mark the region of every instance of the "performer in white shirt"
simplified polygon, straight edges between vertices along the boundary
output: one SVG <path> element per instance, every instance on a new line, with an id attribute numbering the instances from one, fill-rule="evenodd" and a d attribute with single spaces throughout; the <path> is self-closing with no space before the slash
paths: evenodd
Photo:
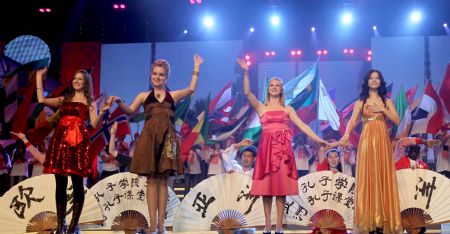
<path id="1" fill-rule="evenodd" d="M 224 163 L 224 165 L 226 172 L 234 172 L 232 171 L 243 173 L 252 176 L 253 174 L 253 165 L 256 158 L 257 152 L 257 148 L 251 144 L 254 143 L 249 139 L 245 139 L 240 142 L 236 144 L 232 144 L 231 146 L 224 150 L 222 156 Z M 242 151 L 242 166 L 237 162 L 236 157 L 237 151 L 242 147 L 246 147 Z"/>

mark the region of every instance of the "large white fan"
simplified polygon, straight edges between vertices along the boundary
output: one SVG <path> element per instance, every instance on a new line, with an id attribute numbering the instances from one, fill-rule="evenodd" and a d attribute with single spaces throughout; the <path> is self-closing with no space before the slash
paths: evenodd
<path id="1" fill-rule="evenodd" d="M 55 180 L 54 175 L 45 174 L 27 179 L 8 190 L 0 200 L 0 220 L 1 232 L 10 234 L 17 233 L 47 231 L 57 227 L 55 196 Z M 80 224 L 89 224 L 102 223 L 103 217 L 101 209 L 96 199 L 90 190 L 85 187 L 85 201 L 82 213 L 79 220 Z M 71 180 L 69 178 L 68 189 L 68 200 L 66 221 L 69 222 L 72 214 L 73 192 Z"/>
<path id="2" fill-rule="evenodd" d="M 146 197 L 147 179 L 146 177 L 126 172 L 128 173 L 119 173 L 108 177 L 95 184 L 91 189 L 98 201 L 102 209 L 104 216 L 104 226 L 100 229 L 123 230 L 149 229 L 149 215 L 147 201 Z M 180 203 L 180 201 L 172 189 L 169 188 L 169 196 L 166 213 L 165 224 L 166 227 L 172 226 L 176 211 Z"/>
<path id="3" fill-rule="evenodd" d="M 426 226 L 432 224 L 450 222 L 450 180 L 444 176 L 433 171 L 422 169 L 404 169 L 397 172 L 398 187 L 399 191 L 402 226 L 406 229 L 412 229 Z"/>
<path id="4" fill-rule="evenodd" d="M 224 173 L 209 178 L 203 181 L 193 188 L 184 198 L 176 214 L 173 229 L 174 232 L 191 232 L 200 231 L 234 229 L 242 227 L 248 227 L 263 226 L 265 222 L 262 198 L 250 195 L 252 180 L 250 176 L 239 173 Z M 274 225 L 276 221 L 276 207 L 273 203 L 271 220 Z"/>
<path id="5" fill-rule="evenodd" d="M 289 221 L 287 222 L 303 226 L 312 226 L 325 229 L 344 229 L 353 227 L 355 181 L 353 177 L 338 172 L 334 173 L 330 171 L 322 171 L 309 174 L 298 179 L 299 191 L 299 195 L 287 197 L 286 201 L 285 210 Z"/>

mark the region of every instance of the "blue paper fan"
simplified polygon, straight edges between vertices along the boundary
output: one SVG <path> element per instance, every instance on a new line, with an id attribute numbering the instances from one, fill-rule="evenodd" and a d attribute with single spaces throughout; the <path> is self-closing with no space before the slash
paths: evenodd
<path id="1" fill-rule="evenodd" d="M 26 64 L 34 61 L 48 59 L 48 65 L 50 62 L 51 56 L 50 51 L 48 45 L 44 41 L 37 37 L 30 35 L 24 35 L 16 38 L 9 42 L 5 47 L 5 55 L 10 58 L 22 64 Z"/>

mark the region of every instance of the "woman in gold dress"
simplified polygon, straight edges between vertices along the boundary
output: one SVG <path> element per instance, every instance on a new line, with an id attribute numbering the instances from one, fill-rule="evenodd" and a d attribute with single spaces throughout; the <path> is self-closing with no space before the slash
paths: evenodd
<path id="1" fill-rule="evenodd" d="M 354 233 L 401 233 L 401 229 L 400 209 L 395 168 L 392 149 L 389 135 L 385 120 L 386 118 L 396 124 L 401 123 L 392 101 L 386 97 L 387 92 L 385 82 L 380 71 L 374 70 L 369 70 L 364 79 L 359 100 L 355 104 L 352 116 L 349 122 L 344 135 L 339 142 L 344 145 L 348 142 L 350 134 L 357 123 L 360 115 L 362 115 L 363 127 L 359 143 L 356 170 L 356 182 L 354 226 Z"/>

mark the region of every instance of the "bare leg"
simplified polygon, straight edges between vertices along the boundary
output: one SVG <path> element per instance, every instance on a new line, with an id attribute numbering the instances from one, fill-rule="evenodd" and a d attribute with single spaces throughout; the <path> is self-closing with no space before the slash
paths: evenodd
<path id="1" fill-rule="evenodd" d="M 165 230 L 165 225 L 164 225 L 168 196 L 168 186 L 167 181 L 168 183 L 168 177 L 163 177 L 159 179 L 158 190 L 159 195 L 158 198 L 158 230 L 161 232 Z"/>
<path id="2" fill-rule="evenodd" d="M 270 231 L 271 229 L 271 216 L 272 200 L 273 200 L 272 196 L 263 196 L 263 203 L 265 219 L 265 229 L 266 231 Z"/>
<path id="3" fill-rule="evenodd" d="M 149 229 L 152 232 L 156 231 L 156 217 L 158 198 L 158 186 L 159 178 L 149 177 L 147 177 L 147 201 L 149 213 L 150 225 Z"/>
<path id="4" fill-rule="evenodd" d="M 276 197 L 277 215 L 277 220 L 276 229 L 277 231 L 281 231 L 282 229 L 282 224 L 284 212 L 284 209 L 286 198 L 285 196 L 278 196 Z"/>

